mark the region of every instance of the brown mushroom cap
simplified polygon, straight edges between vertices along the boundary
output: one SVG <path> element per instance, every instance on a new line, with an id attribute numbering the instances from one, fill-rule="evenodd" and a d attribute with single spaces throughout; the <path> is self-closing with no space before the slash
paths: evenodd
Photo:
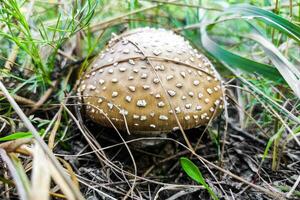
<path id="1" fill-rule="evenodd" d="M 81 81 L 78 91 L 82 97 L 82 102 L 85 106 L 87 115 L 94 121 L 102 125 L 111 127 L 112 122 L 118 129 L 126 130 L 126 122 L 131 133 L 147 133 L 151 134 L 164 132 L 168 132 L 178 129 L 178 124 L 173 112 L 175 112 L 183 129 L 188 129 L 207 124 L 211 117 L 216 116 L 220 108 L 222 108 L 222 91 L 220 78 L 214 67 L 204 55 L 200 54 L 197 50 L 192 48 L 184 38 L 170 31 L 162 29 L 146 28 L 139 28 L 115 37 L 110 41 L 108 47 L 91 63 L 91 67 L 87 70 Z"/>

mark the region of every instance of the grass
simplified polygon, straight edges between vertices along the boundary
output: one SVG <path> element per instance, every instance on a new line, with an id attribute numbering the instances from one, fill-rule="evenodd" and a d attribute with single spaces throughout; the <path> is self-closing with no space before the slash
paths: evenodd
<path id="1" fill-rule="evenodd" d="M 300 127 L 299 113 L 300 83 L 300 3 L 295 1 L 224 0 L 220 1 L 190 0 L 165 1 L 161 0 L 100 1 L 96 0 L 56 1 L 37 1 L 5 0 L 0 2 L 0 80 L 25 114 L 22 119 L 18 117 L 21 111 L 8 101 L 4 91 L 0 92 L 0 156 L 5 165 L 1 162 L 0 182 L 1 198 L 15 198 L 17 190 L 20 199 L 48 199 L 48 194 L 55 198 L 82 199 L 92 194 L 112 199 L 123 198 L 167 198 L 173 195 L 187 195 L 193 199 L 194 192 L 204 198 L 210 196 L 215 199 L 221 196 L 227 198 L 232 195 L 237 198 L 244 193 L 250 200 L 255 189 L 263 195 L 299 196 L 299 181 L 290 177 L 297 175 Z M 186 147 L 184 141 L 167 138 L 166 142 L 175 145 L 173 155 L 153 152 L 156 164 L 150 164 L 147 169 L 140 167 L 149 152 L 138 148 L 139 154 L 126 143 L 134 143 L 135 139 L 127 141 L 121 135 L 108 139 L 104 134 L 113 131 L 102 128 L 96 130 L 102 134 L 95 134 L 88 124 L 84 124 L 78 111 L 72 108 L 76 102 L 76 81 L 88 66 L 90 59 L 102 50 L 113 33 L 118 34 L 126 30 L 144 26 L 161 27 L 174 30 L 189 40 L 195 48 L 199 49 L 211 58 L 224 79 L 229 103 L 227 110 L 220 118 L 206 129 L 204 134 L 196 141 L 189 135 L 190 143 L 195 150 Z M 171 162 L 183 156 L 189 157 L 184 161 L 202 177 L 200 183 L 206 188 L 206 192 L 182 176 L 180 166 Z M 101 170 L 96 179 L 88 180 L 88 173 L 81 173 L 79 169 L 87 170 L 87 163 L 92 163 L 93 169 Z M 230 186 L 222 185 L 222 179 L 234 183 L 228 176 L 247 185 L 236 191 Z M 249 167 L 258 170 L 252 175 L 250 183 L 237 168 L 243 169 Z M 26 130 L 27 124 L 33 124 L 38 130 Z M 73 153 L 78 155 L 73 163 L 66 158 L 71 158 Z M 77 142 L 84 146 L 82 150 L 77 151 Z M 216 155 L 203 162 L 213 151 Z M 40 184 L 42 188 L 40 193 L 35 190 Z M 124 147 L 117 151 L 113 151 L 116 146 Z M 264 182 L 268 183 L 271 187 L 264 187 Z M 229 127 L 238 127 L 238 132 Z M 48 178 L 41 182 L 42 175 Z M 71 178 L 64 176 L 66 171 Z M 120 137 L 119 145 L 115 140 Z M 61 190 L 54 190 L 56 185 Z M 64 157 L 58 155 L 69 153 Z M 180 191 L 174 194 L 169 191 Z M 257 141 L 265 145 L 257 145 Z M 218 197 L 212 192 L 217 191 Z M 130 157 L 129 161 L 123 157 Z M 276 178 L 276 173 L 281 175 Z"/>

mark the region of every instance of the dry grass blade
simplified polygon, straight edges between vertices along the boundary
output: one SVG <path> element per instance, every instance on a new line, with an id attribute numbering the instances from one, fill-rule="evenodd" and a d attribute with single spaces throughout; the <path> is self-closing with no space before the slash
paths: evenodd
<path id="1" fill-rule="evenodd" d="M 67 161 L 61 158 L 58 158 L 63 164 L 66 168 L 67 169 L 69 174 L 70 174 L 71 179 L 73 182 L 75 187 L 76 186 L 79 190 L 79 185 L 76 175 L 71 166 Z"/>
<path id="2" fill-rule="evenodd" d="M 35 111 L 41 106 L 45 103 L 50 96 L 56 86 L 57 82 L 58 81 L 53 81 L 52 83 L 52 87 L 49 88 L 40 99 L 33 107 L 29 112 L 29 114 L 34 112 Z"/>
<path id="3" fill-rule="evenodd" d="M 47 163 L 49 172 L 52 176 L 52 177 L 55 182 L 60 188 L 63 192 L 67 198 L 69 200 L 74 200 L 78 199 L 75 195 L 72 190 L 69 186 L 67 182 L 63 178 L 58 171 L 52 164 L 49 160 Z M 76 189 L 77 189 L 77 187 L 73 187 Z"/>
<path id="4" fill-rule="evenodd" d="M 6 150 L 4 150 L 0 148 L 0 155 L 2 159 L 7 165 L 12 177 L 13 177 L 14 181 L 18 191 L 19 196 L 21 200 L 28 200 L 28 197 L 27 192 L 23 184 L 22 180 L 15 167 L 13 163 L 5 151 Z"/>
<path id="5" fill-rule="evenodd" d="M 0 88 L 5 96 L 22 120 L 27 128 L 30 130 L 37 142 L 43 150 L 50 160 L 49 162 L 52 173 L 53 174 L 55 174 L 55 178 L 60 180 L 66 182 L 67 185 L 71 192 L 76 198 L 77 199 L 84 199 L 81 194 L 79 190 L 75 187 L 73 187 L 73 185 L 69 177 L 68 178 L 64 172 L 64 169 L 56 159 L 52 152 L 51 152 L 46 144 L 30 121 L 26 116 L 19 106 L 14 100 L 7 90 L 5 86 L 3 84 L 1 80 L 0 82 Z"/>
<path id="6" fill-rule="evenodd" d="M 22 185 L 26 191 L 27 193 L 27 197 L 29 197 L 29 193 L 31 189 L 30 182 L 28 177 L 26 173 L 26 171 L 21 160 L 18 156 L 19 155 L 15 153 L 11 153 L 9 154 L 8 154 L 11 159 L 12 162 L 16 170 L 16 171 L 21 179 L 22 183 Z"/>
<path id="7" fill-rule="evenodd" d="M 156 4 L 158 5 L 147 6 L 149 7 L 142 8 L 129 12 L 125 14 L 108 19 L 101 22 L 99 23 L 93 24 L 88 28 L 91 28 L 92 32 L 98 31 L 109 25 L 111 23 L 120 20 L 124 18 L 138 13 L 145 12 L 149 10 L 153 9 L 160 6 L 160 3 Z M 176 1 L 174 0 L 169 0 L 170 3 Z"/>
<path id="8" fill-rule="evenodd" d="M 296 181 L 290 191 L 288 192 L 286 196 L 289 198 L 293 193 L 296 189 L 300 182 L 300 175 L 299 175 Z"/>
<path id="9" fill-rule="evenodd" d="M 243 84 L 247 85 L 251 90 L 253 94 L 257 94 L 258 96 L 267 100 L 270 105 L 274 105 L 280 112 L 284 114 L 290 119 L 299 124 L 300 124 L 300 119 L 293 114 L 293 113 L 289 111 L 283 106 L 282 106 L 275 101 L 275 100 L 271 98 L 266 94 L 249 81 L 241 76 L 233 70 L 231 71 L 237 76 L 239 80 L 241 80 Z"/>
<path id="10" fill-rule="evenodd" d="M 211 7 L 207 7 L 194 4 L 179 3 L 170 1 L 154 0 L 146 0 L 148 1 L 157 3 L 168 4 L 177 6 L 182 7 L 189 7 L 202 9 L 206 10 L 219 11 L 223 11 L 223 9 L 219 8 Z"/>
<path id="11" fill-rule="evenodd" d="M 11 70 L 11 67 L 15 61 L 16 60 L 19 48 L 16 44 L 13 48 L 11 53 L 7 59 L 7 60 L 4 67 L 6 69 L 9 71 Z"/>
<path id="12" fill-rule="evenodd" d="M 48 145 L 50 149 L 53 149 L 54 148 L 55 138 L 57 131 L 60 125 L 61 119 L 62 113 L 61 115 L 62 109 L 62 107 L 60 107 L 60 108 L 56 115 L 55 119 L 54 126 L 50 133 L 48 141 Z"/>
<path id="13" fill-rule="evenodd" d="M 32 139 L 30 138 L 21 138 L 23 139 L 18 139 L 10 141 L 5 142 L 0 144 L 0 148 L 4 149 L 7 153 L 13 152 L 19 147 L 24 144 L 31 143 L 32 141 Z"/>
<path id="14" fill-rule="evenodd" d="M 51 178 L 50 173 L 48 169 L 48 161 L 44 153 L 38 144 L 35 144 L 33 150 L 33 165 L 32 169 L 31 186 L 31 190 L 29 195 L 31 200 L 36 200 L 34 199 L 43 200 L 47 200 L 49 199 L 50 181 Z"/>

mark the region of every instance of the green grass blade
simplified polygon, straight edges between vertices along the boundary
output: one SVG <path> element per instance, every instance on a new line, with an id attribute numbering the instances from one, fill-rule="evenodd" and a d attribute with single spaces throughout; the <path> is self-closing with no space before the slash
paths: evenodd
<path id="1" fill-rule="evenodd" d="M 299 98 L 300 93 L 299 84 L 299 71 L 295 69 L 292 64 L 288 62 L 275 47 L 269 42 L 261 37 L 255 39 L 264 46 L 265 46 L 267 42 L 269 46 L 266 46 L 264 49 L 267 54 L 270 55 L 272 61 L 276 68 L 266 64 L 260 63 L 238 55 L 231 52 L 223 48 L 210 38 L 208 31 L 214 27 L 217 24 L 225 20 L 221 20 L 206 25 L 201 28 L 201 40 L 203 45 L 206 50 L 227 67 L 237 69 L 241 69 L 249 73 L 255 73 L 259 74 L 264 77 L 276 82 L 282 81 L 284 77 L 284 79 L 292 89 Z M 229 8 L 218 17 L 227 16 L 230 14 L 236 15 L 238 13 L 242 16 L 240 19 L 248 20 L 249 19 L 259 19 L 264 22 L 271 27 L 281 31 L 298 42 L 300 42 L 300 27 L 297 25 L 271 12 L 258 8 L 254 6 L 246 5 L 237 5 Z"/>
<path id="2" fill-rule="evenodd" d="M 222 63 L 226 66 L 230 66 L 231 68 L 240 69 L 249 73 L 257 73 L 268 79 L 276 81 L 282 79 L 282 78 L 278 70 L 273 67 L 269 65 L 256 62 L 238 55 L 231 52 L 221 47 L 208 36 L 207 30 L 213 27 L 216 24 L 211 24 L 201 29 L 201 40 L 203 45 L 205 49 Z"/>
<path id="3" fill-rule="evenodd" d="M 18 132 L 14 133 L 10 135 L 3 137 L 0 138 L 0 142 L 7 141 L 9 141 L 22 138 L 29 138 L 33 137 L 31 132 Z"/>
<path id="4" fill-rule="evenodd" d="M 280 16 L 275 14 L 271 12 L 254 6 L 246 5 L 237 5 L 231 7 L 225 11 L 222 15 L 232 13 L 234 14 L 239 13 L 244 16 L 247 16 L 251 18 L 255 18 L 259 19 L 263 21 L 274 28 L 283 32 L 288 35 L 294 39 L 298 42 L 300 42 L 300 26 L 297 25 Z"/>
<path id="5" fill-rule="evenodd" d="M 264 152 L 261 162 L 264 162 L 265 158 L 268 156 L 269 152 L 270 149 L 272 145 L 280 133 L 281 132 L 278 132 L 269 139 L 264 151 Z"/>
<path id="6" fill-rule="evenodd" d="M 254 40 L 260 44 L 266 53 L 270 58 L 282 76 L 290 87 L 298 97 L 299 99 L 300 97 L 300 73 L 296 67 L 285 58 L 282 54 L 273 44 L 263 37 L 257 34 L 252 34 L 248 35 L 248 37 L 253 40 Z"/>
<path id="7" fill-rule="evenodd" d="M 32 138 L 33 136 L 31 132 L 16 132 L 7 136 L 3 137 L 0 138 L 0 142 L 8 141 L 24 138 Z M 40 133 L 41 136 L 44 132 L 44 129 L 42 129 Z"/>

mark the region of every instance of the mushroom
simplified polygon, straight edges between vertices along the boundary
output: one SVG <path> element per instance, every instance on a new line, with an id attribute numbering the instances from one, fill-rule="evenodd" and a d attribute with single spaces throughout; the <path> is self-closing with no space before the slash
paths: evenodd
<path id="1" fill-rule="evenodd" d="M 82 102 L 85 107 L 87 116 L 95 122 L 105 126 L 111 127 L 113 123 L 118 129 L 126 130 L 126 123 L 131 133 L 136 133 L 157 134 L 170 132 L 179 128 L 178 121 L 184 129 L 188 129 L 202 125 L 206 125 L 211 118 L 217 115 L 222 107 L 222 99 L 223 91 L 219 75 L 207 57 L 192 48 L 188 41 L 185 41 L 184 38 L 168 30 L 151 28 L 138 28 L 114 37 L 109 41 L 108 46 L 102 53 L 93 60 L 89 68 L 85 73 L 82 78 L 78 88 L 79 95 L 82 97 Z"/>

